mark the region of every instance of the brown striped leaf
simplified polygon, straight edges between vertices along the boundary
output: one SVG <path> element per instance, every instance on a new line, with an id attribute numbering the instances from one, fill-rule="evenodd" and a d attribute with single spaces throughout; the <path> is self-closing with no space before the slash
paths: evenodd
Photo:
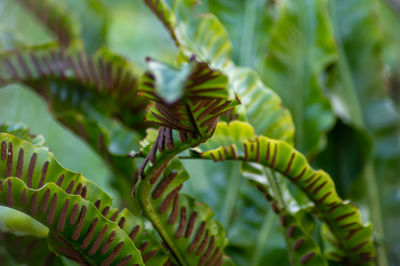
<path id="1" fill-rule="evenodd" d="M 337 258 L 346 263 L 357 264 L 369 263 L 374 256 L 374 248 L 372 240 L 372 232 L 371 225 L 365 225 L 362 223 L 360 213 L 358 209 L 347 201 L 343 201 L 336 192 L 334 183 L 329 175 L 325 172 L 321 170 L 317 171 L 311 168 L 304 156 L 288 144 L 282 141 L 278 141 L 262 136 L 256 136 L 252 127 L 248 124 L 240 122 L 232 122 L 231 124 L 219 123 L 214 136 L 207 142 L 200 145 L 197 151 L 200 157 L 221 161 L 229 159 L 258 163 L 280 173 L 302 190 L 314 204 L 314 208 L 317 215 L 329 228 L 337 248 L 343 252 Z"/>
<path id="2" fill-rule="evenodd" d="M 30 143 L 5 133 L 1 133 L 0 136 L 0 182 L 4 182 L 5 179 L 12 176 L 16 177 L 33 189 L 40 189 L 44 186 L 49 183 L 56 185 L 70 196 L 75 195 L 80 196 L 81 200 L 86 202 L 91 202 L 106 219 L 117 224 L 134 243 L 138 248 L 147 242 L 148 250 L 143 255 L 145 256 L 149 250 L 153 252 L 146 257 L 146 263 L 152 265 L 159 265 L 159 262 L 174 261 L 168 254 L 168 253 L 152 235 L 149 231 L 145 230 L 142 220 L 125 209 L 121 211 L 113 207 L 112 200 L 104 191 L 93 182 L 87 179 L 80 174 L 73 172 L 62 167 L 47 149 L 43 147 L 37 148 Z"/>
<path id="3" fill-rule="evenodd" d="M 104 217 L 92 202 L 84 200 L 78 195 L 70 195 L 54 183 L 48 183 L 39 189 L 34 189 L 29 187 L 20 179 L 16 177 L 10 177 L 1 182 L 0 189 L 0 204 L 12 208 L 19 210 L 31 216 L 49 228 L 57 238 L 59 246 L 56 246 L 54 251 L 84 265 L 91 264 L 97 264 L 108 265 L 112 263 L 120 263 L 124 262 L 143 265 L 142 257 L 130 238 L 116 223 L 112 222 Z"/>

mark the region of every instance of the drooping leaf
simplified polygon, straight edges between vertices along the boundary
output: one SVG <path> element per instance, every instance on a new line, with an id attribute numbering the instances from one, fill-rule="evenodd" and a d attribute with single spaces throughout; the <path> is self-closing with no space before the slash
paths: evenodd
<path id="1" fill-rule="evenodd" d="M 257 137 L 250 125 L 240 122 L 233 122 L 229 125 L 223 123 L 219 123 L 214 136 L 207 142 L 200 145 L 197 151 L 201 157 L 221 161 L 227 159 L 239 160 L 258 163 L 270 168 L 282 174 L 295 184 L 299 189 L 303 191 L 314 204 L 315 211 L 320 219 L 329 226 L 330 230 L 335 238 L 333 243 L 343 252 L 336 258 L 347 263 L 366 263 L 374 257 L 374 247 L 372 241 L 372 230 L 370 225 L 363 225 L 361 221 L 359 210 L 353 205 L 346 201 L 344 201 L 337 195 L 334 184 L 330 176 L 322 170 L 316 171 L 311 168 L 303 155 L 298 152 L 285 142 L 273 140 L 263 136 Z"/>
<path id="2" fill-rule="evenodd" d="M 336 49 L 328 18 L 326 0 L 318 0 L 302 1 L 290 0 L 283 3 L 277 21 L 272 25 L 267 51 L 267 55 L 262 76 L 263 81 L 277 92 L 291 112 L 296 126 L 296 147 L 308 155 L 314 154 L 323 149 L 326 144 L 325 133 L 333 126 L 334 116 L 328 101 L 323 94 L 323 89 L 320 79 L 325 70 L 336 58 Z"/>

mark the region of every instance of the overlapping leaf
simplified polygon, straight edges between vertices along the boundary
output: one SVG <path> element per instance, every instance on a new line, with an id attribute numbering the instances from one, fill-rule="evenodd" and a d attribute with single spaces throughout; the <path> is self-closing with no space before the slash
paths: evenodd
<path id="1" fill-rule="evenodd" d="M 154 238 L 149 233 L 145 231 L 141 220 L 133 215 L 127 210 L 120 211 L 112 207 L 112 199 L 94 183 L 88 180 L 81 175 L 68 170 L 62 167 L 45 148 L 38 148 L 27 142 L 14 137 L 8 134 L 0 134 L 1 145 L 0 172 L 3 173 L 0 177 L 3 181 L 9 177 L 15 177 L 23 182 L 30 189 L 34 192 L 42 189 L 47 184 L 55 185 L 65 193 L 68 197 L 78 195 L 79 201 L 86 206 L 93 205 L 101 216 L 109 222 L 118 226 L 128 240 L 133 241 L 143 254 L 143 260 L 150 265 L 157 265 L 161 262 L 164 263 L 170 259 L 166 252 Z"/>
<path id="2" fill-rule="evenodd" d="M 229 125 L 219 122 L 215 135 L 207 142 L 199 146 L 201 157 L 211 159 L 218 161 L 229 159 L 240 160 L 259 163 L 281 173 L 300 188 L 314 202 L 316 211 L 320 219 L 326 223 L 335 238 L 333 242 L 343 253 L 334 255 L 345 263 L 365 263 L 372 259 L 374 255 L 374 249 L 372 241 L 372 230 L 370 225 L 366 226 L 362 224 L 359 211 L 356 207 L 347 202 L 342 200 L 336 193 L 333 181 L 328 174 L 320 170 L 316 171 L 311 168 L 303 155 L 302 155 L 285 142 L 273 140 L 263 136 L 257 137 L 250 125 L 239 122 L 233 122 Z"/>

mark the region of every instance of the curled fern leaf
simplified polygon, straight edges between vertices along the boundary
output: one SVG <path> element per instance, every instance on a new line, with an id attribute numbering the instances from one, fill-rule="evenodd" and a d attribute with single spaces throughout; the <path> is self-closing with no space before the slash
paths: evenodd
<path id="1" fill-rule="evenodd" d="M 273 140 L 263 136 L 256 137 L 251 126 L 245 123 L 239 122 L 232 122 L 231 124 L 219 123 L 215 135 L 207 142 L 199 146 L 198 152 L 201 157 L 220 161 L 228 159 L 239 160 L 258 163 L 270 168 L 282 174 L 301 189 L 315 205 L 315 210 L 320 218 L 328 227 L 334 237 L 337 248 L 343 252 L 340 258 L 343 262 L 355 264 L 361 264 L 366 263 L 374 257 L 374 248 L 372 240 L 372 230 L 370 225 L 363 225 L 361 219 L 359 210 L 347 201 L 344 201 L 337 195 L 334 184 L 330 176 L 322 170 L 316 171 L 311 168 L 304 156 L 285 142 Z"/>
<path id="2" fill-rule="evenodd" d="M 239 102 L 235 99 L 231 100 L 227 90 L 227 78 L 219 71 L 212 70 L 206 63 L 202 63 L 191 60 L 179 70 L 173 68 L 165 64 L 160 63 L 150 59 L 148 62 L 148 72 L 145 73 L 140 83 L 139 92 L 151 100 L 156 101 L 147 109 L 146 120 L 154 122 L 165 127 L 178 130 L 183 133 L 201 137 L 210 136 L 214 129 L 220 115 L 231 109 Z"/>
<path id="3" fill-rule="evenodd" d="M 140 171 L 141 180 L 137 185 L 135 189 L 135 196 L 141 205 L 145 215 L 154 225 L 179 262 L 184 265 L 220 265 L 225 262 L 229 264 L 229 259 L 225 258 L 224 253 L 224 248 L 226 244 L 225 234 L 222 226 L 216 220 L 212 218 L 213 214 L 210 208 L 203 203 L 198 203 L 192 198 L 179 192 L 182 187 L 184 181 L 190 178 L 178 159 L 173 159 L 175 155 L 193 145 L 200 142 L 201 138 L 194 139 L 189 137 L 179 138 L 179 133 L 166 128 L 161 128 L 158 136 L 153 146 Z"/>

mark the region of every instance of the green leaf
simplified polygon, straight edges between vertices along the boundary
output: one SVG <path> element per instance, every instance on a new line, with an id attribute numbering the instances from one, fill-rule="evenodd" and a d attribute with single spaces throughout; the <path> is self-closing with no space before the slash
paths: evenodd
<path id="1" fill-rule="evenodd" d="M 213 131 L 220 115 L 234 107 L 238 103 L 229 94 L 226 88 L 227 84 L 227 78 L 221 72 L 212 70 L 206 63 L 202 63 L 192 60 L 178 71 L 164 64 L 149 60 L 149 70 L 144 74 L 139 86 L 139 92 L 151 100 L 156 102 L 147 109 L 146 119 L 163 126 L 191 134 L 193 136 L 209 137 Z"/>
<path id="2" fill-rule="evenodd" d="M 161 261 L 166 261 L 170 259 L 164 248 L 145 230 L 141 220 L 125 209 L 121 211 L 112 207 L 112 199 L 99 187 L 93 182 L 84 178 L 81 174 L 75 173 L 64 168 L 56 161 L 46 148 L 38 148 L 27 142 L 5 133 L 0 134 L 1 149 L 0 172 L 3 173 L 0 177 L 0 181 L 4 182 L 10 176 L 15 176 L 33 190 L 40 189 L 47 184 L 57 185 L 61 189 L 69 196 L 80 195 L 81 199 L 86 205 L 91 204 L 98 209 L 99 214 L 106 219 L 114 224 L 119 226 L 127 238 L 134 242 L 140 249 L 147 264 L 156 265 Z"/>
<path id="3" fill-rule="evenodd" d="M 361 221 L 359 210 L 348 202 L 343 200 L 337 195 L 334 184 L 330 176 L 325 172 L 320 170 L 316 171 L 311 168 L 303 155 L 298 152 L 285 142 L 273 140 L 263 136 L 257 137 L 249 124 L 238 122 L 233 122 L 229 125 L 223 123 L 219 123 L 214 136 L 207 142 L 200 145 L 197 151 L 201 157 L 220 161 L 227 159 L 242 160 L 242 161 L 259 163 L 276 171 L 282 174 L 295 184 L 299 189 L 303 191 L 314 204 L 315 211 L 320 219 L 329 226 L 338 248 L 343 252 L 337 259 L 354 263 L 365 263 L 373 258 L 374 254 L 374 248 L 372 240 L 372 230 L 370 225 L 363 225 Z M 228 136 L 232 139 L 229 144 L 224 140 Z"/>
<path id="4" fill-rule="evenodd" d="M 325 0 L 318 0 L 302 1 L 291 0 L 283 2 L 277 21 L 271 29 L 267 55 L 262 76 L 263 81 L 277 92 L 293 116 L 296 128 L 296 136 L 295 143 L 299 150 L 309 155 L 317 153 L 325 147 L 326 143 L 325 134 L 334 124 L 334 116 L 329 103 L 323 94 L 323 89 L 320 79 L 327 67 L 334 62 L 337 57 L 335 44 L 329 23 L 326 2 Z"/>
<path id="5" fill-rule="evenodd" d="M 38 147 L 40 147 L 44 146 L 44 141 L 45 143 L 44 137 L 41 135 L 34 135 L 29 131 L 28 127 L 22 124 L 18 123 L 2 123 L 4 124 L 0 124 L 0 132 L 3 133 L 7 133 L 15 136 L 22 139 L 30 142 L 34 145 Z"/>
<path id="6" fill-rule="evenodd" d="M 95 206 L 93 203 L 84 200 L 78 195 L 69 195 L 55 183 L 48 183 L 44 186 L 38 189 L 34 189 L 29 187 L 20 179 L 16 177 L 8 177 L 1 183 L 0 200 L 0 204 L 19 210 L 28 214 L 48 227 L 54 234 L 61 245 L 57 247 L 57 253 L 64 255 L 73 260 L 83 263 L 87 262 L 92 263 L 119 262 L 126 261 L 143 265 L 142 259 L 139 250 L 135 248 L 133 243 L 122 229 L 116 224 L 105 218 Z M 99 235 L 101 236 L 99 242 L 100 245 L 94 245 Z"/>
<path id="7" fill-rule="evenodd" d="M 189 196 L 179 192 L 184 181 L 189 178 L 187 173 L 178 159 L 172 159 L 171 161 L 161 164 L 157 161 L 152 167 L 147 167 L 142 176 L 144 176 L 137 187 L 135 194 L 142 206 L 145 216 L 149 218 L 177 258 L 182 265 L 203 265 L 207 263 L 220 265 L 226 259 L 223 252 L 226 242 L 224 230 L 222 226 L 217 220 L 213 219 L 213 213 L 209 207 L 204 203 L 199 203 Z"/>

